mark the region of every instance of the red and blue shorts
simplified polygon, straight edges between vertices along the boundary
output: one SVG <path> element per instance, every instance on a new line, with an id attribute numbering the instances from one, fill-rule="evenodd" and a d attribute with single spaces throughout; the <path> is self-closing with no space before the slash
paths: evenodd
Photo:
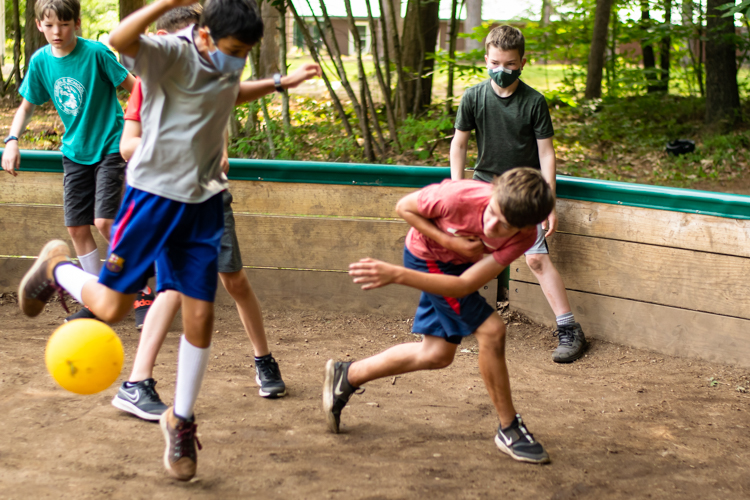
<path id="1" fill-rule="evenodd" d="M 472 334 L 495 312 L 495 308 L 491 307 L 477 291 L 459 299 L 423 292 L 415 315 L 412 332 L 415 333 L 440 337 L 451 343 L 460 344 L 463 338 Z M 421 272 L 459 276 L 474 264 L 455 264 L 432 260 L 423 260 L 413 255 L 406 247 L 404 253 L 404 267 Z"/>
<path id="2" fill-rule="evenodd" d="M 173 289 L 189 297 L 209 302 L 214 302 L 217 287 L 218 259 L 224 226 L 222 194 L 218 194 L 202 203 L 192 204 L 175 201 L 128 186 L 112 229 L 107 261 L 99 276 L 99 282 L 112 289 L 124 294 L 133 294 L 143 289 L 156 268 L 156 291 Z"/>

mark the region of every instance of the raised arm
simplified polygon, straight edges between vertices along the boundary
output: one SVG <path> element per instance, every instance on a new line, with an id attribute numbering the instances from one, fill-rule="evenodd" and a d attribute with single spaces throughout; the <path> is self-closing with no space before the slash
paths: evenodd
<path id="1" fill-rule="evenodd" d="M 273 79 L 265 79 L 253 81 L 243 81 L 240 85 L 240 90 L 235 105 L 256 100 L 275 91 L 275 85 Z M 285 89 L 295 88 L 303 82 L 317 76 L 321 76 L 321 70 L 319 65 L 310 63 L 306 63 L 290 75 L 282 76 L 281 81 L 281 86 Z"/>
<path id="2" fill-rule="evenodd" d="M 471 238 L 447 234 L 437 227 L 434 222 L 420 213 L 418 202 L 419 191 L 408 194 L 398 202 L 396 206 L 396 213 L 423 235 L 431 239 L 443 247 L 458 253 L 467 258 L 474 258 L 483 254 L 484 250 L 484 245 L 479 238 Z"/>
<path id="3" fill-rule="evenodd" d="M 140 48 L 140 35 L 144 33 L 148 27 L 162 15 L 173 8 L 195 4 L 195 0 L 159 0 L 136 11 L 124 19 L 111 33 L 109 39 L 109 44 L 120 53 L 130 57 L 136 57 Z"/>
<path id="4" fill-rule="evenodd" d="M 497 262 L 492 255 L 488 255 L 472 266 L 459 276 L 425 273 L 369 258 L 364 259 L 349 265 L 349 275 L 353 277 L 354 283 L 361 284 L 363 290 L 375 289 L 392 283 L 404 285 L 430 293 L 452 297 L 460 298 L 472 293 L 491 280 L 499 275 L 505 267 Z"/>
<path id="5" fill-rule="evenodd" d="M 466 153 L 471 132 L 455 129 L 453 141 L 451 141 L 450 152 L 450 158 L 451 180 L 459 180 L 463 178 L 466 161 Z"/>
<path id="6" fill-rule="evenodd" d="M 16 112 L 9 131 L 9 136 L 20 137 L 28 124 L 36 106 L 24 98 Z M 18 176 L 16 171 L 20 166 L 20 152 L 17 140 L 11 140 L 5 145 L 5 149 L 2 158 L 2 166 L 5 171 L 14 176 Z"/>

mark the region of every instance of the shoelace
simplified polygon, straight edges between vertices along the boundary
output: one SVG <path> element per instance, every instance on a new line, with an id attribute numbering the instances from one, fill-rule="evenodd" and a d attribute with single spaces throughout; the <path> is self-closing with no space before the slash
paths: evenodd
<path id="1" fill-rule="evenodd" d="M 65 291 L 64 289 L 58 286 L 56 290 L 58 294 L 60 301 L 61 304 L 66 314 L 70 314 L 70 312 L 66 304 Z"/>
<path id="2" fill-rule="evenodd" d="M 280 372 L 277 363 L 272 358 L 271 360 L 259 362 L 256 362 L 256 365 L 259 371 L 263 378 L 268 379 L 276 379 L 280 378 Z"/>
<path id="3" fill-rule="evenodd" d="M 187 455 L 192 459 L 196 459 L 195 448 L 190 446 L 194 440 L 197 445 L 199 450 L 202 450 L 202 446 L 197 436 L 197 424 L 193 423 L 184 423 L 181 429 L 178 430 L 177 436 L 175 444 L 175 449 L 180 457 Z"/>
<path id="4" fill-rule="evenodd" d="M 558 327 L 553 333 L 553 337 L 559 338 L 559 344 L 565 346 L 572 346 L 574 341 L 574 334 L 572 330 L 558 326 Z"/>
<path id="5" fill-rule="evenodd" d="M 153 383 L 147 384 L 143 384 L 143 391 L 148 398 L 152 400 L 156 400 L 159 399 L 157 394 L 155 390 L 155 386 L 156 382 L 154 381 Z"/>

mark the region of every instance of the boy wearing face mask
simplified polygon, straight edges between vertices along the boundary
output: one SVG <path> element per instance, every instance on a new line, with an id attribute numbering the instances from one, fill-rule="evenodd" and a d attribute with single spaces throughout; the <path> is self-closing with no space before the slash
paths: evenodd
<path id="1" fill-rule="evenodd" d="M 207 0 L 200 22 L 170 36 L 148 37 L 142 35 L 150 24 L 173 8 L 190 5 L 195 0 L 159 0 L 129 15 L 110 35 L 109 43 L 122 54 L 125 66 L 141 77 L 143 96 L 141 112 L 142 138 L 128 164 L 127 189 L 113 227 L 107 263 L 98 278 L 70 264 L 69 247 L 59 239 L 48 243 L 20 284 L 19 305 L 27 316 L 38 316 L 55 291 L 61 288 L 90 308 L 101 319 L 114 324 L 127 314 L 136 292 L 145 287 L 152 265 L 156 267 L 157 291 L 175 290 L 181 294 L 184 334 L 180 343 L 174 406 L 162 413 L 160 422 L 166 443 L 163 462 L 167 472 L 178 480 L 189 481 L 197 472 L 196 427 L 193 410 L 209 358 L 213 325 L 213 303 L 217 286 L 219 245 L 224 227 L 222 194 L 228 183 L 222 168 L 225 129 L 234 105 L 255 99 L 275 89 L 291 88 L 305 80 L 296 76 L 278 77 L 240 88 L 240 78 L 248 53 L 263 35 L 263 23 L 255 0 Z M 307 77 L 320 74 L 320 68 L 310 64 Z"/>
<path id="2" fill-rule="evenodd" d="M 494 28 L 486 38 L 486 61 L 489 79 L 465 91 L 458 110 L 455 125 L 455 133 L 450 152 L 451 176 L 454 180 L 463 178 L 468 143 L 471 131 L 475 129 L 478 151 L 473 179 L 489 182 L 496 176 L 516 167 L 529 167 L 540 169 L 544 178 L 554 190 L 556 185 L 556 164 L 553 140 L 554 130 L 544 96 L 519 79 L 522 70 L 527 61 L 524 57 L 525 41 L 521 30 L 506 25 Z M 551 261 L 545 238 L 554 233 L 558 224 L 554 208 L 546 220 L 537 227 L 538 234 L 536 242 L 525 254 L 527 263 L 537 279 L 556 317 L 557 328 L 553 335 L 558 338 L 559 344 L 553 353 L 553 362 L 570 363 L 581 357 L 586 350 L 587 341 L 579 323 L 575 322 L 562 278 Z M 481 242 L 475 242 L 474 246 L 465 248 L 465 255 L 469 257 L 482 252 Z"/>

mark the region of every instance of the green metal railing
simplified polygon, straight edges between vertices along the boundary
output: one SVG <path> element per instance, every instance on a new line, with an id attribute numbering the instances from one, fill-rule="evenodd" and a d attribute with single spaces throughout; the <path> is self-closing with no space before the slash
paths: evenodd
<path id="1" fill-rule="evenodd" d="M 433 167 L 342 163 L 231 159 L 229 177 L 235 180 L 332 184 L 401 187 L 421 187 L 450 177 L 450 169 L 446 167 Z M 562 198 L 716 216 L 737 219 L 750 219 L 750 196 L 739 195 L 580 178 L 565 176 L 557 176 L 557 195 Z M 62 172 L 61 152 L 56 151 L 22 150 L 21 171 Z"/>

